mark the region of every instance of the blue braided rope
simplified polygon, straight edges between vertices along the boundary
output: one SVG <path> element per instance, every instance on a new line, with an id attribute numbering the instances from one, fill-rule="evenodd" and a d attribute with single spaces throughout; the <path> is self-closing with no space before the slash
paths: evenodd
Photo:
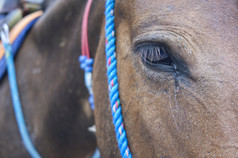
<path id="1" fill-rule="evenodd" d="M 116 49 L 115 42 L 116 44 L 115 31 L 114 16 L 115 0 L 107 0 L 106 3 L 106 13 L 105 11 L 106 19 L 106 24 L 105 28 L 106 34 L 106 50 L 107 68 L 107 72 L 109 88 L 109 95 L 111 106 L 111 110 L 113 118 L 113 123 L 114 123 L 117 140 L 121 155 L 124 158 L 131 158 L 132 156 L 128 146 L 128 143 L 126 133 L 124 126 L 120 103 L 119 94 L 118 83 L 117 70 Z"/>
<path id="2" fill-rule="evenodd" d="M 31 141 L 24 119 L 23 112 L 21 106 L 18 90 L 17 85 L 16 77 L 15 73 L 14 62 L 12 52 L 12 48 L 10 44 L 6 43 L 4 43 L 5 52 L 5 56 L 7 65 L 7 69 L 9 78 L 9 82 L 10 86 L 11 94 L 12 97 L 14 110 L 18 126 L 24 144 L 31 157 L 36 158 L 41 158 L 41 157 L 35 148 L 32 142 Z"/>

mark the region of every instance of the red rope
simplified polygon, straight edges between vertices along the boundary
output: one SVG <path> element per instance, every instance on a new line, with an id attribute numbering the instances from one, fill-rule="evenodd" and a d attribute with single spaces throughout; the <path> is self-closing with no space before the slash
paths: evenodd
<path id="1" fill-rule="evenodd" d="M 90 54 L 88 40 L 88 20 L 90 8 L 91 8 L 92 0 L 88 0 L 86 6 L 83 17 L 82 25 L 81 34 L 81 49 L 82 55 L 87 56 L 87 58 L 90 58 Z"/>

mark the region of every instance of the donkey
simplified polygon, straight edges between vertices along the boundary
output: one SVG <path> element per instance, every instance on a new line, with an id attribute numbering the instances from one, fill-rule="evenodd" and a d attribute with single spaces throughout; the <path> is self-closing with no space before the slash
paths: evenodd
<path id="1" fill-rule="evenodd" d="M 207 1 L 183 0 L 178 1 L 152 0 L 139 0 L 121 1 L 117 0 L 115 7 L 116 49 L 118 78 L 122 112 L 129 145 L 133 157 L 237 157 L 238 132 L 238 111 L 237 107 L 238 81 L 236 63 L 238 56 L 236 52 L 237 38 L 237 0 L 211 2 Z M 83 84 L 83 72 L 79 69 L 77 61 L 80 48 L 80 36 L 82 13 L 86 2 L 70 0 L 66 1 L 60 0 L 55 2 L 35 26 L 22 47 L 16 61 L 16 66 L 20 92 L 25 115 L 31 136 L 37 148 L 43 157 L 85 157 L 95 149 L 95 139 L 92 133 L 87 131 L 87 127 L 91 126 L 93 121 L 92 111 L 88 110 L 86 89 Z M 108 95 L 106 72 L 105 47 L 105 38 L 104 1 L 94 0 L 90 14 L 89 25 L 89 43 L 92 56 L 95 60 L 93 75 L 93 85 L 95 108 L 94 116 L 97 132 L 97 144 L 103 157 L 120 157 L 113 125 Z M 2 157 L 26 157 L 27 155 L 22 145 L 13 114 L 6 77 L 0 84 L 1 102 L 0 108 L 1 128 L 0 144 Z"/>
<path id="2" fill-rule="evenodd" d="M 238 54 L 237 50 L 238 38 L 238 5 L 237 0 L 222 1 L 192 0 L 137 0 L 123 1 L 115 0 L 115 27 L 116 47 L 117 69 L 120 99 L 124 125 L 127 135 L 129 147 L 133 157 L 232 157 L 238 157 L 238 70 L 237 66 Z M 96 54 L 93 76 L 94 80 L 93 85 L 94 90 L 95 112 L 97 135 L 97 141 L 102 157 L 119 157 L 120 153 L 118 149 L 112 120 L 107 88 L 106 65 L 104 47 L 105 39 L 101 39 Z M 100 33 L 104 34 L 103 25 Z"/>
<path id="3" fill-rule="evenodd" d="M 21 47 L 15 61 L 16 72 L 21 100 L 26 123 L 34 145 L 42 157 L 90 157 L 96 149 L 96 138 L 94 133 L 88 131 L 88 127 L 91 127 L 94 123 L 93 113 L 88 102 L 88 94 L 84 82 L 83 72 L 80 68 L 78 61 L 78 57 L 80 54 L 80 34 L 82 17 L 86 1 L 80 0 L 79 1 L 71 0 L 66 1 L 62 0 L 53 2 L 51 1 L 52 6 L 45 6 L 47 9 L 44 14 L 34 26 Z M 0 157 L 30 157 L 23 145 L 17 126 L 12 105 L 7 77 L 7 74 L 0 82 L 0 128 L 1 132 L 0 139 Z M 92 9 L 90 13 L 89 32 L 89 38 L 92 52 L 96 52 L 97 44 L 101 37 L 99 33 L 104 15 L 104 2 L 100 1 L 95 1 L 92 5 Z"/>

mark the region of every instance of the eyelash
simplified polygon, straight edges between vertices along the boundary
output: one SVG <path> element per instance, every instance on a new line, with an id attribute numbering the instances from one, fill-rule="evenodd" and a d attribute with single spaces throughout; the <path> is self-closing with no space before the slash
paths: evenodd
<path id="1" fill-rule="evenodd" d="M 139 53 L 142 59 L 143 60 L 151 63 L 154 64 L 165 63 L 163 64 L 171 65 L 171 61 L 172 62 L 169 57 L 167 52 L 166 51 L 164 47 L 158 46 L 146 46 L 148 47 L 140 48 Z"/>
<path id="2" fill-rule="evenodd" d="M 140 57 L 143 64 L 150 69 L 157 71 L 173 72 L 175 71 L 174 66 L 175 66 L 169 55 L 169 51 L 166 47 L 166 46 L 159 45 L 155 43 L 142 43 L 144 44 L 137 45 L 135 51 Z"/>

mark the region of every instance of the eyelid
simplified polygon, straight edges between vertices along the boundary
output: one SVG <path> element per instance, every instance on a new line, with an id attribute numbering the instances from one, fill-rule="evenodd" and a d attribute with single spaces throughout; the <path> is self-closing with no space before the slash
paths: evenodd
<path id="1" fill-rule="evenodd" d="M 143 43 L 148 44 L 148 43 L 152 43 L 154 44 L 159 43 L 157 42 L 163 43 L 162 38 L 163 40 L 164 35 L 163 35 L 159 33 L 152 34 L 154 33 L 152 32 L 150 33 L 144 33 L 133 38 L 132 43 L 134 47 L 134 48 L 139 45 L 143 45 Z"/>
<path id="2" fill-rule="evenodd" d="M 178 37 L 174 38 L 172 38 L 172 36 L 175 37 L 175 35 L 167 34 L 163 32 L 153 31 L 154 32 L 145 33 L 141 35 L 134 38 L 132 44 L 133 42 L 134 53 L 139 48 L 146 45 L 151 44 L 151 45 L 164 46 L 170 50 L 169 56 L 177 68 L 176 72 L 177 72 L 184 75 L 185 76 L 190 77 L 188 78 L 192 77 L 187 65 L 187 64 L 184 59 L 184 58 L 188 60 L 188 64 L 190 61 L 190 57 L 189 59 L 187 49 L 177 46 L 179 45 L 178 40 L 177 42 Z M 156 70 L 150 67 L 150 69 L 153 69 L 154 71 Z M 166 69 L 170 71 L 171 73 L 171 69 Z"/>
<path id="3" fill-rule="evenodd" d="M 196 53 L 194 52 L 200 52 L 201 50 L 196 46 L 198 46 L 194 40 L 195 37 L 191 37 L 190 34 L 186 33 L 187 32 L 183 30 L 181 34 L 181 32 L 176 32 L 176 28 L 175 31 L 162 29 L 153 30 L 154 29 L 156 29 L 156 26 L 154 26 L 151 31 L 145 32 L 132 37 L 132 41 L 133 47 L 134 47 L 141 43 L 151 42 L 156 43 L 164 44 L 168 46 L 172 53 L 173 52 L 177 52 L 173 55 L 175 56 L 177 55 L 183 58 L 186 63 L 193 65 L 197 62 L 197 59 L 195 55 Z"/>
<path id="4" fill-rule="evenodd" d="M 147 41 L 154 42 L 156 42 L 155 43 L 159 41 L 161 43 L 166 43 L 166 41 L 170 40 L 175 42 L 179 42 L 180 41 L 184 43 L 189 44 L 189 42 L 180 34 L 176 32 L 169 30 L 153 30 L 155 31 L 151 31 L 140 34 L 133 37 L 132 43 L 135 45 L 139 43 L 142 43 Z"/>

